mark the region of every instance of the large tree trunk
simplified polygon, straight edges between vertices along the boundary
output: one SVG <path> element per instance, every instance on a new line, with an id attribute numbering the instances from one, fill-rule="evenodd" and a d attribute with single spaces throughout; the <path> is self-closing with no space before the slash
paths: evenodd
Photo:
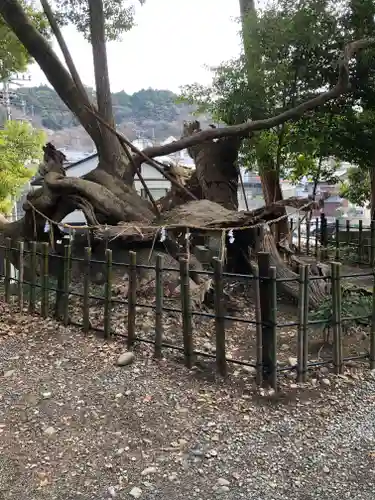
<path id="1" fill-rule="evenodd" d="M 238 193 L 239 169 L 237 164 L 239 148 L 241 143 L 241 139 L 235 138 L 225 138 L 215 141 L 202 143 L 188 149 L 189 154 L 195 162 L 197 179 L 202 191 L 202 197 L 215 202 L 230 210 L 238 210 Z M 198 121 L 184 124 L 183 137 L 193 135 L 202 131 Z"/>

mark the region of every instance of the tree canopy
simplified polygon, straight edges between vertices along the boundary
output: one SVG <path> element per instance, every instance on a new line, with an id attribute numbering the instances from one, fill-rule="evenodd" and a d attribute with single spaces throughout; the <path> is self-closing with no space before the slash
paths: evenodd
<path id="1" fill-rule="evenodd" d="M 32 58 L 24 46 L 19 40 L 13 31 L 9 27 L 2 17 L 0 15 L 0 81 L 8 78 L 14 73 L 20 73 L 26 71 L 28 64 L 32 63 Z M 31 22 L 33 22 L 38 29 L 39 30 L 46 35 L 48 34 L 46 21 L 42 13 L 26 2 L 22 2 Z"/>
<path id="2" fill-rule="evenodd" d="M 31 178 L 35 174 L 37 161 L 41 159 L 42 155 L 42 147 L 45 142 L 45 136 L 42 131 L 34 129 L 31 125 L 26 122 L 16 121 L 8 121 L 0 132 L 0 212 L 7 213 L 10 209 L 12 205 L 12 198 L 16 196 L 20 190 Z"/>

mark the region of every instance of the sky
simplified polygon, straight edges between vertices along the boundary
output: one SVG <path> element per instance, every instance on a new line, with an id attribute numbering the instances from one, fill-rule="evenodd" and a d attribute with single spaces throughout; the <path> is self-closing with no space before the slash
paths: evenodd
<path id="1" fill-rule="evenodd" d="M 124 90 L 129 94 L 144 88 L 167 89 L 177 92 L 182 85 L 195 82 L 210 83 L 211 75 L 204 65 L 213 66 L 238 55 L 240 51 L 239 24 L 239 0 L 146 0 L 145 6 L 137 7 L 136 18 L 136 26 L 122 36 L 122 41 L 108 43 L 107 48 L 111 88 L 113 92 Z M 64 35 L 84 84 L 94 87 L 94 78 L 91 47 L 73 27 L 69 26 L 63 30 Z M 48 82 L 37 65 L 30 67 L 31 85 L 37 85 Z M 60 54 L 55 42 L 54 49 Z"/>

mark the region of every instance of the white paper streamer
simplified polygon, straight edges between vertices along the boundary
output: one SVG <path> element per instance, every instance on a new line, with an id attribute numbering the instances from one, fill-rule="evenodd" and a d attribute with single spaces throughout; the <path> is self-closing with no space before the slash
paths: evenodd
<path id="1" fill-rule="evenodd" d="M 160 242 L 164 242 L 166 239 L 166 231 L 164 227 L 162 227 L 160 231 Z"/>
<path id="2" fill-rule="evenodd" d="M 229 239 L 229 243 L 232 244 L 234 243 L 235 239 L 233 234 L 233 230 L 231 230 L 233 229 L 229 230 L 228 235 Z"/>

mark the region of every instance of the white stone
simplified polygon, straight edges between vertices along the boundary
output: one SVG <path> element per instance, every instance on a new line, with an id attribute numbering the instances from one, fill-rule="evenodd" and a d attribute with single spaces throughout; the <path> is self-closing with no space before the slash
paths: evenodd
<path id="1" fill-rule="evenodd" d="M 217 481 L 217 484 L 221 486 L 228 486 L 230 485 L 230 481 L 226 480 L 228 479 L 223 478 L 219 478 Z"/>
<path id="2" fill-rule="evenodd" d="M 157 471 L 156 467 L 149 467 L 145 469 L 141 472 L 142 477 L 143 476 L 145 476 L 156 473 Z"/>
<path id="3" fill-rule="evenodd" d="M 115 488 L 113 486 L 109 486 L 111 487 L 108 487 L 108 491 L 109 495 L 113 498 L 116 498 L 117 494 Z"/>
<path id="4" fill-rule="evenodd" d="M 298 361 L 297 358 L 293 357 L 289 357 L 288 360 L 288 364 L 293 367 L 297 365 Z"/>
<path id="5" fill-rule="evenodd" d="M 53 435 L 57 432 L 54 428 L 54 427 L 51 426 L 49 427 L 44 430 L 44 434 L 49 435 L 47 436 L 51 436 Z"/>
<path id="6" fill-rule="evenodd" d="M 4 374 L 4 377 L 8 378 L 12 376 L 15 372 L 15 370 L 8 370 L 10 371 L 6 371 Z"/>
<path id="7" fill-rule="evenodd" d="M 126 352 L 122 354 L 118 357 L 117 364 L 119 366 L 126 366 L 130 364 L 134 361 L 134 353 L 132 352 Z"/>
<path id="8" fill-rule="evenodd" d="M 142 494 L 142 490 L 141 489 L 137 487 L 133 487 L 129 494 L 134 498 L 138 499 L 139 498 L 140 498 Z"/>
<path id="9" fill-rule="evenodd" d="M 321 379 L 323 380 L 321 381 L 323 385 L 330 386 L 331 384 L 330 380 L 326 378 L 323 378 L 325 379 Z"/>

